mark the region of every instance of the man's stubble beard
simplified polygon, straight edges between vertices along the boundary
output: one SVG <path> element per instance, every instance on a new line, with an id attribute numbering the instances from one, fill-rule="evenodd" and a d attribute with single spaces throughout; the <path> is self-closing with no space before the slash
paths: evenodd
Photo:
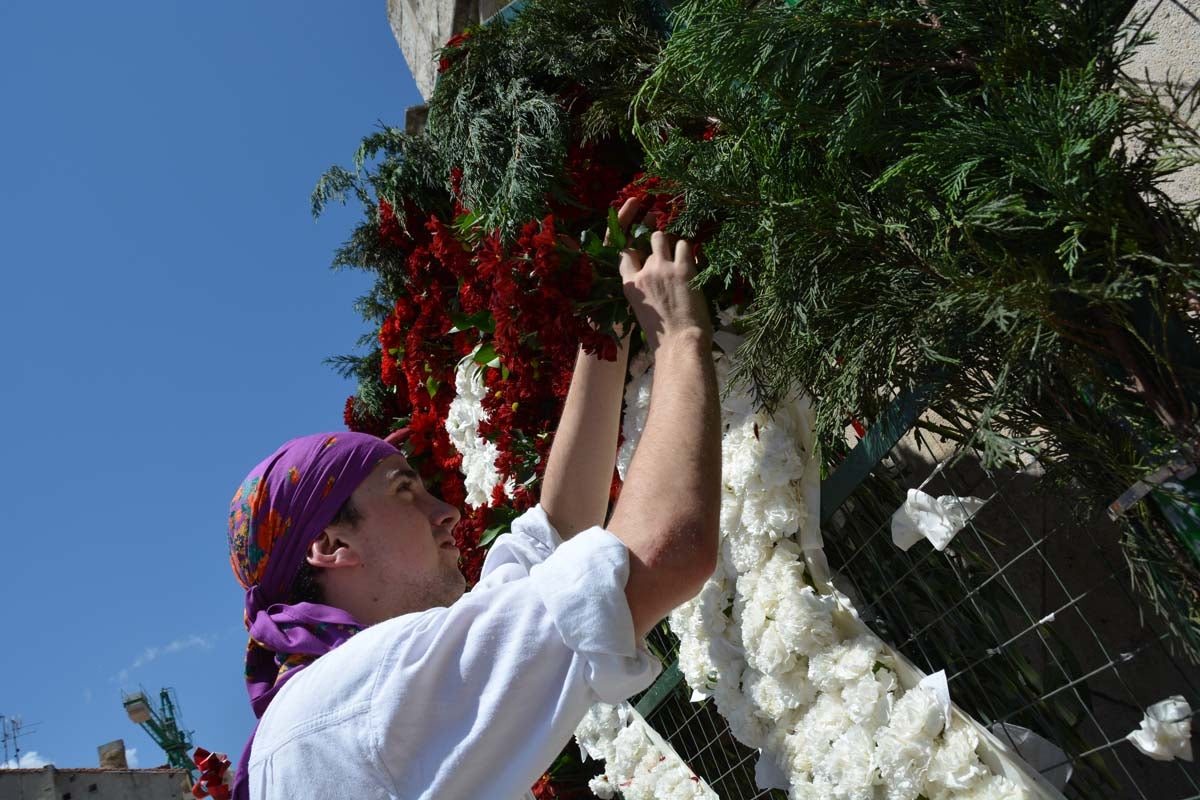
<path id="1" fill-rule="evenodd" d="M 410 610 L 401 613 L 410 613 L 414 611 L 422 611 L 438 607 L 448 607 L 462 597 L 465 592 L 465 578 L 458 567 L 457 561 L 444 566 L 437 575 L 428 576 L 417 586 L 410 585 L 402 606 Z"/>

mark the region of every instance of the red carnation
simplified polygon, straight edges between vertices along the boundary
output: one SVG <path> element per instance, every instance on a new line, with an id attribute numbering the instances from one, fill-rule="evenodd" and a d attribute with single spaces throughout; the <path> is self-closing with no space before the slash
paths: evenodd
<path id="1" fill-rule="evenodd" d="M 443 53 L 449 50 L 458 48 L 472 35 L 468 32 L 464 31 L 453 36 L 447 41 L 443 48 Z M 442 73 L 449 69 L 453 57 L 459 55 L 455 53 L 439 59 L 438 66 L 438 72 Z"/>

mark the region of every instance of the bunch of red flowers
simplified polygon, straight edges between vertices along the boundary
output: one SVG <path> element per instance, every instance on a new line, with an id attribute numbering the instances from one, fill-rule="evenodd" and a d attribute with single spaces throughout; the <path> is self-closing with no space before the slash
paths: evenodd
<path id="1" fill-rule="evenodd" d="M 404 209 L 403 225 L 392 205 L 381 199 L 377 213 L 378 239 L 396 263 L 403 264 L 403 290 L 379 330 L 380 380 L 394 395 L 395 425 L 409 428 L 407 448 L 411 463 L 447 502 L 463 509 L 466 494 L 460 469 L 462 457 L 454 450 L 444 425 L 455 393 L 454 376 L 458 362 L 473 355 L 482 366 L 487 393 L 483 403 L 487 416 L 478 433 L 496 443 L 500 454 L 496 464 L 503 481 L 517 487 L 510 498 L 499 485 L 490 507 L 467 509 L 455 533 L 469 582 L 478 580 L 490 529 L 501 526 L 534 503 L 530 489 L 541 477 L 579 347 L 609 359 L 616 357 L 617 338 L 588 320 L 587 309 L 604 302 L 603 292 L 614 292 L 614 281 L 599 287 L 593 262 L 561 237 L 554 214 L 526 224 L 516 242 L 505 247 L 497 234 L 475 235 L 475 242 L 435 215 L 423 215 L 411 205 Z M 352 398 L 347 405 L 346 422 L 351 428 L 379 433 L 376 422 L 357 416 Z"/>

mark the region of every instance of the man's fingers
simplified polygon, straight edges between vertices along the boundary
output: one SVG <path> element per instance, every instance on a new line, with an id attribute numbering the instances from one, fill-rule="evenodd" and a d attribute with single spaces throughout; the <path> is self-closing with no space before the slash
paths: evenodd
<path id="1" fill-rule="evenodd" d="M 672 258 L 670 237 L 666 234 L 659 231 L 654 231 L 651 236 L 651 245 L 652 253 L 662 259 L 668 261 Z"/>
<path id="2" fill-rule="evenodd" d="M 630 248 L 622 251 L 619 263 L 619 271 L 623 281 L 628 282 L 632 281 L 642 267 L 642 258 L 640 253 L 635 249 Z"/>
<path id="3" fill-rule="evenodd" d="M 620 227 L 624 230 L 632 223 L 640 209 L 641 204 L 639 198 L 629 198 L 623 204 L 619 210 L 617 216 Z"/>
<path id="4" fill-rule="evenodd" d="M 696 269 L 694 252 L 692 243 L 685 239 L 680 239 L 676 242 L 675 249 L 675 262 L 686 266 L 689 276 L 695 275 Z"/>
<path id="5" fill-rule="evenodd" d="M 636 217 L 640 209 L 640 201 L 636 198 L 628 198 L 622 205 L 617 214 L 618 224 L 623 231 L 628 231 L 629 226 Z M 610 236 L 606 230 L 604 241 L 605 246 L 610 245 Z"/>

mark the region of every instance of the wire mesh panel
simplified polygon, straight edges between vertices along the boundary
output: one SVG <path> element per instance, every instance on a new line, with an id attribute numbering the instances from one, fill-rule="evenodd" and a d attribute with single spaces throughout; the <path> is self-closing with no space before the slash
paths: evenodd
<path id="1" fill-rule="evenodd" d="M 1069 767 L 1073 773 L 1063 792 L 1070 798 L 1200 798 L 1200 769 L 1185 762 L 1159 763 L 1138 752 L 1124 737 L 1137 728 L 1147 706 L 1177 693 L 1200 707 L 1200 672 L 1171 653 L 1171 637 L 1131 591 L 1131 569 L 1118 548 L 1119 530 L 1100 514 L 1082 524 L 1074 519 L 1067 496 L 1042 488 L 1037 464 L 1009 473 L 988 473 L 967 457 L 949 467 L 935 466 L 906 443 L 897 447 L 834 515 L 825 529 L 826 552 L 843 589 L 855 598 L 865 622 L 927 672 L 946 669 L 955 702 L 1021 752 L 1010 725 L 1028 729 L 1056 744 L 1065 755 L 1037 766 L 1048 777 Z M 978 497 L 988 501 L 942 553 L 923 541 L 904 553 L 891 542 L 890 517 L 905 499 L 905 489 L 921 484 L 931 496 Z"/>
<path id="2" fill-rule="evenodd" d="M 955 703 L 1028 759 L 1054 784 L 1069 776 L 1063 792 L 1068 798 L 1200 799 L 1200 766 L 1183 761 L 1157 762 L 1139 752 L 1125 737 L 1139 726 L 1147 707 L 1172 695 L 1183 695 L 1194 709 L 1200 707 L 1200 670 L 1175 653 L 1170 633 L 1132 586 L 1133 572 L 1120 547 L 1120 530 L 1100 512 L 1081 523 L 1067 493 L 1045 486 L 1036 461 L 1020 471 L 989 472 L 961 453 L 920 451 L 911 436 L 890 449 L 877 464 L 859 459 L 854 490 L 831 492 L 841 507 L 823 516 L 825 547 L 838 587 L 851 597 L 865 622 L 927 673 L 945 669 Z M 758 790 L 754 777 L 758 753 L 737 743 L 711 700 L 691 703 L 691 692 L 673 667 L 636 701 L 640 711 L 700 776 L 723 798 L 784 798 L 783 792 Z M 904 552 L 891 541 L 891 517 L 913 487 L 959 502 L 972 496 L 987 500 L 943 552 L 923 541 Z M 651 649 L 669 666 L 676 662 L 677 642 L 663 625 L 650 638 Z M 910 402 L 875 446 L 887 449 L 917 412 Z M 1056 745 L 1062 754 L 1035 758 L 1023 736 L 1026 729 Z"/>
<path id="3" fill-rule="evenodd" d="M 691 702 L 691 690 L 677 673 L 668 668 L 655 686 L 631 700 L 643 713 L 648 723 L 666 739 L 697 776 L 701 778 L 724 800 L 786 800 L 786 794 L 776 790 L 761 790 L 756 787 L 755 772 L 758 752 L 744 746 L 735 739 L 711 698 L 698 702 Z M 655 629 L 648 638 L 649 648 L 667 665 L 674 664 L 677 656 L 677 642 L 665 624 Z"/>

